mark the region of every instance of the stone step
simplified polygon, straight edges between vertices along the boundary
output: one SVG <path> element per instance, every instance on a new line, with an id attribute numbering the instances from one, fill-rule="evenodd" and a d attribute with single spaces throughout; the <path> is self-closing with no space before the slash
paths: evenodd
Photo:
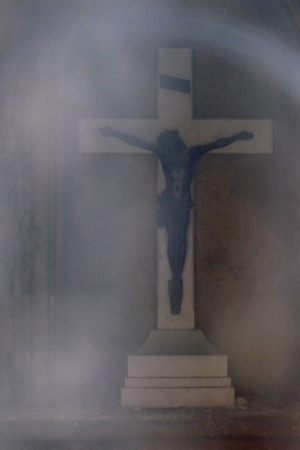
<path id="1" fill-rule="evenodd" d="M 231 387 L 231 379 L 227 377 L 203 378 L 192 378 L 188 377 L 182 378 L 157 378 L 159 377 L 152 378 L 147 377 L 143 378 L 125 378 L 125 388 L 168 388 L 185 387 L 189 388 L 196 387 Z"/>
<path id="2" fill-rule="evenodd" d="M 234 388 L 228 387 L 220 387 L 218 388 L 123 388 L 121 391 L 121 406 L 123 407 L 160 408 L 189 407 L 209 407 L 234 406 Z"/>
<path id="3" fill-rule="evenodd" d="M 155 377 L 162 378 L 179 378 L 186 377 L 191 378 L 202 377 L 206 378 L 211 377 L 227 377 L 227 355 L 130 355 L 128 358 L 128 378 L 151 378 Z"/>

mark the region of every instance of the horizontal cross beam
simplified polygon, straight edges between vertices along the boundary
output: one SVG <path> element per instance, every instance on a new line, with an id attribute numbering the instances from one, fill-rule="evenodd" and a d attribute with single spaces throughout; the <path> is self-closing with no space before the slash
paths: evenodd
<path id="1" fill-rule="evenodd" d="M 178 130 L 180 136 L 186 145 L 190 147 L 206 143 L 235 134 L 245 129 L 254 133 L 254 140 L 244 141 L 238 141 L 229 146 L 222 149 L 214 150 L 214 153 L 229 154 L 253 154 L 272 153 L 273 149 L 273 132 L 271 120 L 253 120 L 249 119 L 237 120 L 232 119 L 222 120 L 191 120 L 187 122 L 171 122 L 167 120 L 149 119 L 142 120 L 134 119 L 103 119 L 94 118 L 90 119 L 81 119 L 79 126 L 79 151 L 82 153 L 137 153 L 144 154 L 145 150 L 102 135 L 98 130 L 101 127 L 111 127 L 121 132 L 136 136 L 140 139 L 147 141 L 154 144 L 158 135 L 165 130 Z"/>

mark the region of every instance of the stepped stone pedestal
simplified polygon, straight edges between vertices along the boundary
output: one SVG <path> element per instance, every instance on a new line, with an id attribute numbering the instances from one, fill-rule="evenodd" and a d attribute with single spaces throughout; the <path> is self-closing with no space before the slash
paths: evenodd
<path id="1" fill-rule="evenodd" d="M 206 407 L 234 405 L 234 390 L 231 386 L 231 380 L 228 376 L 227 363 L 227 356 L 218 354 L 214 348 L 206 339 L 201 330 L 156 330 L 151 332 L 143 347 L 134 354 L 128 356 L 128 376 L 125 380 L 125 386 L 121 392 L 121 407 L 171 408 L 176 407 Z"/>

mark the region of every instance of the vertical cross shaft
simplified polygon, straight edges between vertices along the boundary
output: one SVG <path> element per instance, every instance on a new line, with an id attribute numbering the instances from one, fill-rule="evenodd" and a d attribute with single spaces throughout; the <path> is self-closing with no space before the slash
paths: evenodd
<path id="1" fill-rule="evenodd" d="M 169 122 L 171 127 L 176 129 L 180 123 L 184 123 L 191 121 L 193 104 L 192 99 L 192 92 L 193 86 L 192 77 L 193 73 L 192 71 L 193 53 L 191 48 L 172 49 L 167 48 L 159 50 L 158 54 L 157 79 L 157 110 L 159 120 L 165 120 Z M 180 315 L 172 315 L 170 312 L 170 303 L 168 285 L 168 281 L 172 276 L 168 259 L 168 254 L 167 250 L 168 240 L 167 234 L 165 228 L 158 228 L 158 329 L 194 329 L 194 265 L 193 261 L 194 257 L 193 248 L 193 213 L 190 211 L 190 221 L 187 238 L 188 242 L 187 252 L 183 274 L 183 296 Z M 158 162 L 158 194 L 165 188 L 165 181 L 160 162 Z"/>

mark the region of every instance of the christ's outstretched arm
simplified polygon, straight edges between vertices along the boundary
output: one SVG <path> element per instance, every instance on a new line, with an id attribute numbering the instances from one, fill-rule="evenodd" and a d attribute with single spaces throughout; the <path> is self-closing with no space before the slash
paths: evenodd
<path id="1" fill-rule="evenodd" d="M 98 131 L 102 132 L 103 136 L 110 137 L 115 137 L 130 145 L 136 146 L 152 152 L 157 153 L 157 148 L 155 144 L 152 144 L 144 141 L 134 136 L 127 134 L 119 132 L 116 130 L 112 128 L 108 127 L 101 127 L 103 128 L 98 128 Z"/>
<path id="2" fill-rule="evenodd" d="M 254 137 L 253 133 L 244 130 L 232 136 L 226 138 L 222 138 L 215 141 L 211 143 L 206 144 L 193 147 L 192 146 L 189 150 L 190 155 L 196 159 L 202 155 L 203 154 L 219 148 L 222 148 L 228 146 L 234 142 L 240 140 L 250 140 Z"/>

